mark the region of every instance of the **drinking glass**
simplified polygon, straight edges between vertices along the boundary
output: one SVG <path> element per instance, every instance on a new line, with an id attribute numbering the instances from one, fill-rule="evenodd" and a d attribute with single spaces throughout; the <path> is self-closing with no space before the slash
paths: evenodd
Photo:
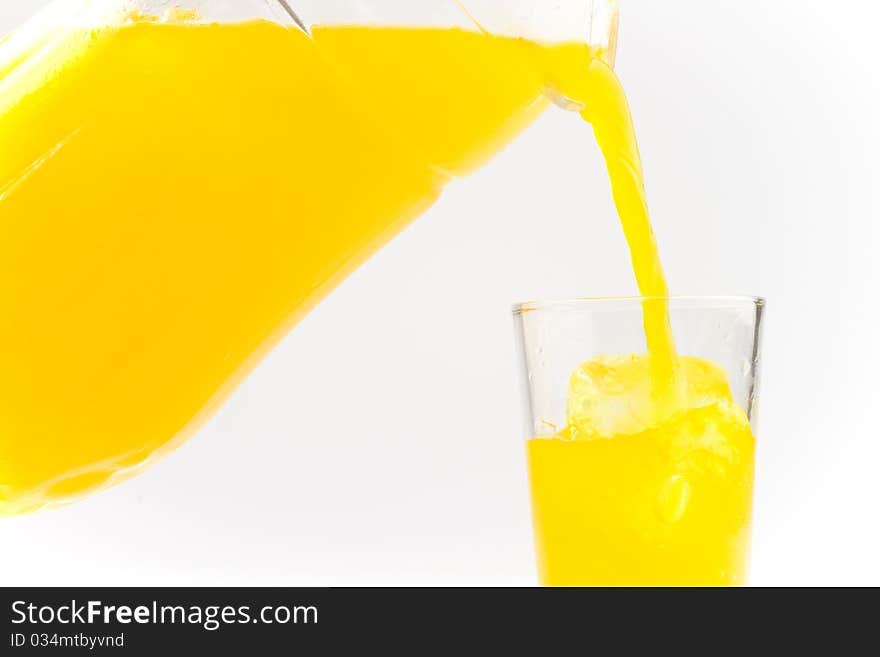
<path id="1" fill-rule="evenodd" d="M 633 298 L 581 299 L 517 304 L 514 313 L 526 380 L 528 464 L 539 580 L 544 585 L 741 585 L 746 582 L 749 556 L 761 329 L 765 300 L 751 297 L 677 297 L 657 299 Z M 676 402 L 660 407 L 654 397 L 642 320 L 643 311 L 650 305 L 667 306 L 677 353 Z"/>

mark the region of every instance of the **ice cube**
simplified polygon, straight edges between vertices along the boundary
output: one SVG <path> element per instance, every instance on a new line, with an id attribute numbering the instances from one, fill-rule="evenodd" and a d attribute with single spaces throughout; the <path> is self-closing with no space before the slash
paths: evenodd
<path id="1" fill-rule="evenodd" d="M 710 405 L 681 412 L 668 422 L 664 430 L 672 439 L 670 446 L 670 457 L 673 467 L 679 472 L 686 472 L 692 477 L 708 477 L 728 480 L 733 476 L 751 476 L 745 469 L 751 464 L 754 441 L 748 419 L 742 409 L 732 402 L 722 401 Z"/>
<path id="2" fill-rule="evenodd" d="M 579 366 L 571 376 L 566 410 L 569 434 L 575 439 L 612 438 L 617 436 L 637 434 L 663 424 L 676 414 L 722 402 L 731 402 L 731 393 L 725 374 L 717 365 L 702 359 L 686 356 L 679 359 L 677 375 L 671 395 L 667 394 L 658 401 L 651 377 L 650 357 L 646 355 L 617 355 L 598 357 Z"/>
<path id="3" fill-rule="evenodd" d="M 567 404 L 567 421 L 575 438 L 610 438 L 618 435 L 638 433 L 651 426 L 655 420 L 655 411 L 651 393 L 649 362 L 647 356 L 628 355 L 624 356 L 600 356 L 579 366 L 571 376 Z"/>

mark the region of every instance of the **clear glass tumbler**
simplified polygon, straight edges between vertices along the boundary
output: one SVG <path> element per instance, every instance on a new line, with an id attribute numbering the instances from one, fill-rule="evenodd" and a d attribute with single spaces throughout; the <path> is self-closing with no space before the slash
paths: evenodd
<path id="1" fill-rule="evenodd" d="M 761 320 L 765 301 L 749 297 L 677 297 L 666 299 L 618 298 L 520 303 L 514 311 L 527 381 L 527 447 L 535 538 L 540 583 L 552 586 L 742 585 L 746 582 L 750 547 L 755 432 Z M 677 351 L 674 395 L 659 403 L 646 349 L 641 313 L 648 304 L 667 304 Z"/>

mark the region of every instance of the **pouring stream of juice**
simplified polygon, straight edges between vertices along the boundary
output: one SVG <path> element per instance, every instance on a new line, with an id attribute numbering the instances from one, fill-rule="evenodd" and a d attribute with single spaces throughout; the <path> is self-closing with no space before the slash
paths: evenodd
<path id="1" fill-rule="evenodd" d="M 0 43 L 0 507 L 0 514 L 16 514 L 70 501 L 131 476 L 180 443 L 211 414 L 272 346 L 347 274 L 435 201 L 446 182 L 472 172 L 526 127 L 548 106 L 548 87 L 580 102 L 602 148 L 642 296 L 665 297 L 666 288 L 647 214 L 639 155 L 623 91 L 601 53 L 577 44 L 548 45 L 454 29 L 318 27 L 311 34 L 263 21 L 211 25 L 133 15 L 124 26 L 64 30 L 23 49 L 12 38 Z M 665 301 L 644 305 L 649 368 L 628 373 L 649 383 L 651 412 L 662 422 L 684 406 Z M 589 445 L 592 441 L 544 440 L 530 447 L 535 499 L 559 495 L 553 483 L 573 444 Z M 541 519 L 550 543 L 571 539 L 552 514 Z M 687 390 L 717 381 L 716 371 L 691 367 Z M 566 437 L 591 431 L 573 415 Z"/>
<path id="2" fill-rule="evenodd" d="M 746 413 L 734 402 L 725 372 L 712 362 L 676 353 L 669 317 L 666 283 L 648 214 L 640 157 L 626 97 L 614 72 L 600 59 L 592 59 L 585 73 L 565 68 L 573 61 L 564 56 L 552 70 L 564 73 L 557 84 L 564 95 L 581 102 L 605 158 L 616 206 L 631 253 L 632 265 L 641 295 L 647 355 L 601 355 L 577 367 L 571 378 L 566 411 L 567 425 L 551 439 L 531 439 L 528 449 L 538 563 L 542 583 L 549 585 L 734 585 L 746 582 L 749 550 L 754 459 L 754 440 Z"/>

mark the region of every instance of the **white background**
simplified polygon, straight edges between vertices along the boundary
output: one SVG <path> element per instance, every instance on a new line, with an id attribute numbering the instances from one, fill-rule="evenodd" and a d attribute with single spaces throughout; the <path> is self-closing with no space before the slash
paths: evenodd
<path id="1" fill-rule="evenodd" d="M 625 249 L 591 131 L 574 116 L 553 110 L 487 168 L 450 188 L 439 204 L 354 275 L 292 333 L 199 436 L 143 476 L 69 508 L 0 522 L 0 584 L 353 584 L 530 584 L 534 582 L 518 378 L 509 305 L 527 298 L 635 293 Z M 673 292 L 762 294 L 770 299 L 765 339 L 753 580 L 757 584 L 880 584 L 880 471 L 877 238 L 879 5 L 862 0 L 711 0 L 623 0 L 618 70 L 629 93 L 641 141 L 655 226 Z M 10 28 L 44 2 L 35 0 L 0 3 L 0 32 Z"/>

